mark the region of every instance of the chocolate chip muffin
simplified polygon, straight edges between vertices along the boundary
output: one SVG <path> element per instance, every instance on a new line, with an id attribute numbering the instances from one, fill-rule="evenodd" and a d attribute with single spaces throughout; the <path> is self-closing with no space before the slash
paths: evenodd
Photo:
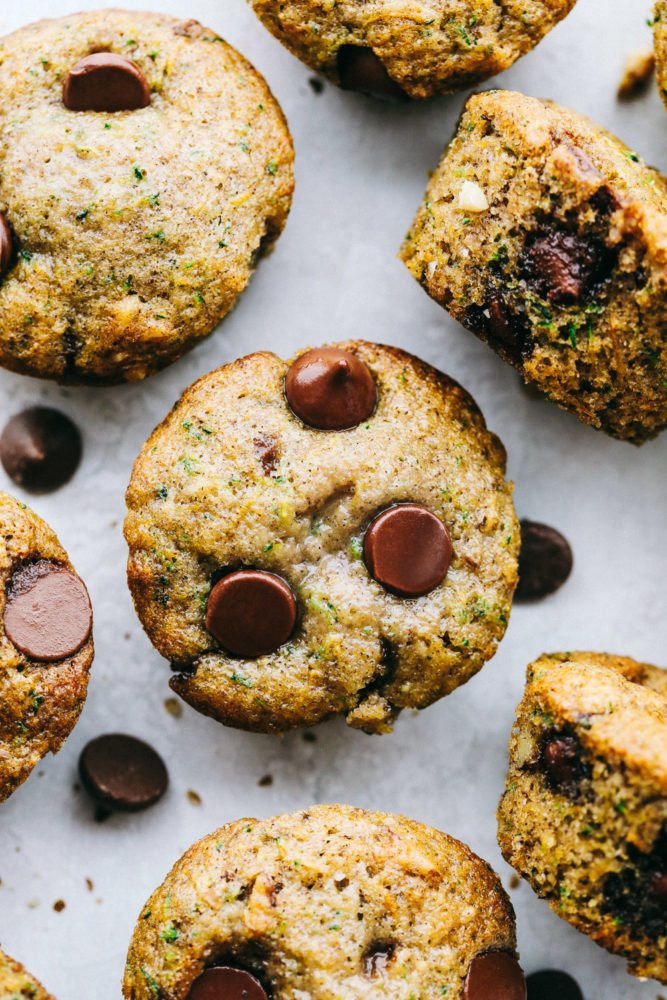
<path id="1" fill-rule="evenodd" d="M 38 22 L 0 41 L 0 127 L 4 136 L 0 180 L 0 364 L 17 372 L 74 383 L 110 383 L 142 379 L 174 361 L 214 329 L 246 285 L 257 261 L 283 229 L 291 201 L 293 153 L 287 123 L 264 81 L 241 55 L 199 23 L 153 14 L 108 9 Z"/>
<path id="2" fill-rule="evenodd" d="M 304 352 L 289 364 L 268 352 L 252 354 L 206 376 L 189 388 L 146 444 L 135 465 L 127 496 L 128 579 L 139 617 L 155 647 L 173 663 L 172 688 L 195 708 L 228 724 L 264 733 L 311 725 L 340 713 L 350 725 L 372 732 L 386 732 L 402 707 L 423 708 L 467 681 L 493 653 L 506 628 L 517 577 L 518 528 L 508 483 L 504 480 L 505 452 L 468 394 L 452 380 L 402 350 L 359 341 Z"/>
<path id="3" fill-rule="evenodd" d="M 23 967 L 0 950 L 0 1000 L 54 1000 L 44 989 Z"/>
<path id="4" fill-rule="evenodd" d="M 623 657 L 587 652 L 544 655 L 529 666 L 525 697 L 519 706 L 510 745 L 510 763 L 506 788 L 499 808 L 499 841 L 504 856 L 557 913 L 608 950 L 628 959 L 630 973 L 667 983 L 667 671 Z"/>
<path id="5" fill-rule="evenodd" d="M 576 0 L 528 0 L 520 5 L 500 5 L 481 0 L 381 0 L 372 4 L 364 0 L 339 0 L 325 4 L 317 0 L 248 0 L 263 24 L 301 61 L 343 87 L 385 97 L 406 96 L 420 98 L 465 89 L 511 66 L 517 59 L 532 49 L 574 6 Z"/>
<path id="6" fill-rule="evenodd" d="M 656 60 L 657 84 L 663 100 L 667 106 L 667 0 L 657 0 L 654 10 L 653 22 Z"/>
<path id="7" fill-rule="evenodd" d="M 4 800 L 23 782 L 46 753 L 59 751 L 77 721 L 85 700 L 90 666 L 93 658 L 92 615 L 88 594 L 53 531 L 29 509 L 7 494 L 0 492 L 0 802 Z"/>
<path id="8" fill-rule="evenodd" d="M 429 294 L 555 402 L 611 436 L 639 443 L 657 433 L 667 422 L 667 182 L 621 142 L 576 112 L 516 93 L 493 91 L 470 98 L 456 135 L 434 175 L 400 256 Z"/>
<path id="9" fill-rule="evenodd" d="M 517 960 L 513 909 L 494 871 L 464 845 L 445 834 L 402 817 L 336 805 L 325 805 L 262 821 L 246 819 L 228 825 L 190 847 L 144 907 L 130 945 L 123 987 L 124 997 L 133 1000 L 182 1000 L 218 996 L 281 1000 L 375 997 L 484 1000 L 493 995 L 509 1000 L 525 1000 L 525 982 Z M 214 991 L 231 980 L 235 989 Z"/>

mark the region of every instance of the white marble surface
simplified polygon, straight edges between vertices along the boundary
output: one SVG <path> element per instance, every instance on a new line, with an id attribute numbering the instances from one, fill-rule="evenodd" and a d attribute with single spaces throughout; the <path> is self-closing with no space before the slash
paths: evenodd
<path id="1" fill-rule="evenodd" d="M 268 34 L 242 0 L 159 0 L 163 11 L 202 20 L 240 48 L 267 77 L 289 119 L 296 143 L 298 187 L 287 230 L 220 331 L 178 364 L 145 384 L 102 390 L 69 390 L 2 372 L 0 376 L 0 423 L 25 404 L 48 402 L 70 412 L 85 432 L 85 457 L 75 481 L 54 495 L 29 501 L 53 525 L 90 588 L 95 610 L 96 657 L 87 707 L 61 755 L 46 760 L 0 811 L 0 939 L 6 950 L 24 960 L 60 1000 L 117 1000 L 129 934 L 146 897 L 192 840 L 241 814 L 264 816 L 317 802 L 339 801 L 406 814 L 457 835 L 493 864 L 508 886 L 511 873 L 496 847 L 494 812 L 503 781 L 507 741 L 527 662 L 541 651 L 575 647 L 613 650 L 664 664 L 667 436 L 638 449 L 608 440 L 555 408 L 524 394 L 514 373 L 431 302 L 394 256 L 454 123 L 465 95 L 395 109 L 327 86 L 319 97 L 308 84 L 310 74 Z M 187 384 L 220 364 L 258 348 L 272 347 L 288 355 L 299 346 L 357 335 L 404 346 L 459 379 L 473 394 L 507 447 L 519 514 L 555 524 L 571 539 L 577 561 L 572 579 L 560 593 L 540 605 L 516 607 L 499 653 L 469 685 L 418 716 L 404 714 L 390 737 L 370 738 L 337 722 L 320 727 L 314 745 L 297 734 L 276 738 L 235 733 L 185 707 L 179 720 L 164 711 L 169 668 L 151 648 L 135 617 L 124 579 L 123 496 L 133 459 L 148 434 Z M 532 53 L 499 79 L 500 85 L 573 105 L 613 129 L 651 161 L 667 169 L 667 120 L 655 90 L 631 105 L 619 106 L 614 95 L 627 51 L 650 44 L 650 0 L 580 0 L 576 10 Z M 89 737 L 117 728 L 140 735 L 154 743 L 167 760 L 173 784 L 164 802 L 145 814 L 96 824 L 88 804 L 74 789 L 77 756 Z M 521 958 L 527 971 L 551 965 L 571 971 L 584 987 L 586 1000 L 657 1000 L 667 989 L 629 978 L 620 959 L 612 958 L 560 920 L 524 884 L 510 892 L 517 912 Z M 0 29 L 9 30 L 40 17 L 68 13 L 75 0 L 2 1 Z M 275 778 L 271 787 L 257 786 L 266 773 Z M 189 788 L 201 795 L 201 805 L 191 804 Z M 129 7 L 144 7 L 147 0 L 124 0 Z M 0 489 L 12 487 L 0 469 Z"/>

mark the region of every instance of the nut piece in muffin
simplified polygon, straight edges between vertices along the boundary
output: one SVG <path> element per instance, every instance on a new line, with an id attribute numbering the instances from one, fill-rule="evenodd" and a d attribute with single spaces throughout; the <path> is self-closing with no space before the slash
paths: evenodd
<path id="1" fill-rule="evenodd" d="M 289 210 L 293 186 L 293 151 L 286 120 L 263 79 L 241 55 L 198 22 L 139 12 L 104 10 L 37 22 L 0 41 L 0 125 L 3 135 L 3 170 L 0 179 L 0 364 L 16 372 L 73 383 L 112 383 L 142 379 L 168 365 L 213 331 L 247 284 L 258 259 L 281 232 Z"/>
<path id="2" fill-rule="evenodd" d="M 37 981 L 22 965 L 9 957 L 0 948 L 0 1000 L 55 1000 Z"/>
<path id="3" fill-rule="evenodd" d="M 527 684 L 510 743 L 510 761 L 506 789 L 499 808 L 499 842 L 505 858 L 558 914 L 609 951 L 627 958 L 630 973 L 667 983 L 667 671 L 628 658 L 590 652 L 544 655 L 529 666 Z"/>
<path id="4" fill-rule="evenodd" d="M 6 799 L 27 777 L 47 752 L 57 753 L 76 723 L 85 702 L 90 667 L 93 659 L 92 612 L 86 589 L 52 530 L 29 509 L 8 494 L 0 492 L 0 802 Z"/>
<path id="5" fill-rule="evenodd" d="M 394 1000 L 447 997 L 453 1000 L 487 1000 L 493 994 L 508 1000 L 525 1000 L 525 982 L 517 960 L 513 909 L 496 873 L 463 844 L 443 833 L 402 817 L 336 805 L 323 805 L 266 820 L 245 819 L 228 825 L 189 848 L 142 910 L 129 950 L 122 993 L 129 1000 L 178 1000 L 215 995 L 203 989 L 222 975 L 246 975 L 251 1000 L 296 1000 L 307 996 L 311 1000 L 352 1000 L 390 996 Z"/>
<path id="6" fill-rule="evenodd" d="M 325 5 L 318 0 L 248 0 L 268 30 L 304 63 L 344 88 L 388 98 L 405 95 L 418 99 L 465 89 L 505 69 L 530 50 L 574 7 L 576 0 L 528 0 L 520 5 L 502 5 L 481 0 L 390 0 L 340 0 Z"/>
<path id="7" fill-rule="evenodd" d="M 667 421 L 667 182 L 621 142 L 577 112 L 516 93 L 491 91 L 470 98 L 456 134 L 435 173 L 400 256 L 424 290 L 550 398 L 591 425 L 615 437 L 639 443 L 655 435 Z"/>
<path id="8" fill-rule="evenodd" d="M 469 680 L 493 654 L 506 629 L 517 578 L 518 530 L 501 442 L 489 431 L 472 398 L 452 380 L 404 351 L 358 340 L 304 352 L 289 364 L 269 352 L 252 354 L 209 374 L 190 387 L 141 450 L 127 493 L 128 580 L 140 619 L 156 649 L 173 663 L 172 688 L 195 708 L 227 724 L 264 733 L 310 726 L 341 713 L 351 725 L 369 732 L 387 732 L 401 708 L 424 708 Z"/>

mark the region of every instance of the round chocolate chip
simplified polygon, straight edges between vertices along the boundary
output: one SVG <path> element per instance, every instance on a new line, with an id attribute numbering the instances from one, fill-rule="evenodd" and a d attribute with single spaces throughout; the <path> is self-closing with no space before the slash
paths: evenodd
<path id="1" fill-rule="evenodd" d="M 271 573 L 254 570 L 239 570 L 224 577 L 214 586 L 209 597 L 206 621 L 206 627 L 222 646 L 233 655 L 248 658 L 256 658 L 272 652 L 288 640 L 295 626 L 297 609 L 295 597 L 287 583 L 279 577 Z"/>
<path id="2" fill-rule="evenodd" d="M 32 407 L 21 412 L 10 419 L 0 437 L 0 460 L 8 476 L 18 485 L 32 492 L 48 492 L 56 490 L 70 480 L 79 464 L 82 452 L 81 436 L 78 429 L 66 415 L 57 410 L 45 407 Z"/>
<path id="3" fill-rule="evenodd" d="M 384 100 L 406 100 L 407 95 L 397 82 L 389 75 L 383 63 L 371 48 L 355 45 L 342 45 L 337 51 L 337 65 L 340 85 L 342 89 L 355 91 Z"/>
<path id="4" fill-rule="evenodd" d="M 583 1000 L 583 995 L 576 981 L 565 972 L 550 969 L 533 973 L 527 977 L 527 994 L 528 1000 Z"/>
<path id="5" fill-rule="evenodd" d="M 333 348 L 320 348 L 303 353 L 289 368 L 285 381 L 285 392 L 288 403 L 295 414 L 309 426 L 322 430 L 342 430 L 349 429 L 368 419 L 374 411 L 377 400 L 377 389 L 369 368 L 353 353 Z"/>
<path id="6" fill-rule="evenodd" d="M 492 951 L 476 957 L 470 965 L 464 985 L 463 1000 L 521 1000 L 526 1000 L 526 982 L 518 961 L 508 952 Z"/>
<path id="7" fill-rule="evenodd" d="M 452 556 L 452 545 L 448 530 L 440 519 L 427 508 L 417 504 L 405 503 L 389 508 L 375 518 L 366 532 L 364 543 L 364 560 L 371 576 L 387 589 L 402 596 L 412 597 L 424 594 L 436 587 L 446 576 Z"/>
<path id="8" fill-rule="evenodd" d="M 189 1000 L 268 1000 L 268 995 L 257 979 L 246 971 L 226 966 L 208 968 L 194 983 L 189 994 Z"/>
<path id="9" fill-rule="evenodd" d="M 84 747 L 79 760 L 79 772 L 83 786 L 97 804 L 111 811 L 136 812 L 151 806 L 163 796 L 168 785 L 168 774 L 164 762 L 154 749 L 146 743 L 132 736 L 121 734 L 106 734 L 93 739 Z"/>
<path id="10" fill-rule="evenodd" d="M 87 590 L 79 577 L 63 567 L 45 560 L 24 564 L 11 576 L 7 590 L 4 614 L 4 630 L 7 637 L 17 649 L 32 659 L 48 662 L 58 661 L 75 654 L 88 639 L 92 626 L 92 611 Z"/>
<path id="11" fill-rule="evenodd" d="M 0 275 L 4 274 L 8 269 L 11 259 L 13 251 L 13 239 L 10 227 L 4 214 L 0 213 Z"/>
<path id="12" fill-rule="evenodd" d="M 147 106 L 150 102 L 150 88 L 142 71 L 133 61 L 123 56 L 110 52 L 97 52 L 82 58 L 67 74 L 63 88 L 63 102 L 68 109 L 74 111 L 114 112 L 136 110 Z"/>
<path id="13" fill-rule="evenodd" d="M 545 598 L 559 589 L 569 577 L 573 564 L 573 556 L 571 548 L 565 537 L 555 529 L 547 525 L 529 520 L 521 520 L 521 548 L 519 558 L 519 582 L 515 596 L 516 601 L 530 601 Z"/>

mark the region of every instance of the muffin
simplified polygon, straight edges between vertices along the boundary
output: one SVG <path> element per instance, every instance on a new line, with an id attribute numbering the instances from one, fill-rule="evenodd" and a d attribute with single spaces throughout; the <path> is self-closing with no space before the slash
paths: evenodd
<path id="1" fill-rule="evenodd" d="M 521 5 L 503 6 L 480 0 L 381 0 L 372 4 L 362 0 L 339 0 L 330 4 L 316 0 L 248 0 L 268 30 L 304 63 L 343 87 L 385 97 L 423 98 L 468 88 L 511 66 L 517 59 L 532 49 L 574 7 L 576 0 L 529 0 Z"/>
<path id="2" fill-rule="evenodd" d="M 257 261 L 281 232 L 289 209 L 293 187 L 293 149 L 286 121 L 265 82 L 247 61 L 217 35 L 197 23 L 155 14 L 104 10 L 37 22 L 0 41 L 0 125 L 3 135 L 3 170 L 0 179 L 0 365 L 17 372 L 74 383 L 113 383 L 142 379 L 178 358 L 214 329 L 246 286 Z"/>
<path id="3" fill-rule="evenodd" d="M 511 739 L 507 784 L 499 809 L 499 842 L 505 858 L 558 914 L 608 950 L 627 959 L 630 973 L 667 983 L 667 671 L 626 658 L 588 652 L 544 655 L 528 667 L 528 681 Z"/>
<path id="4" fill-rule="evenodd" d="M 228 825 L 197 843 L 180 859 L 141 912 L 128 953 L 122 994 L 131 1000 L 183 1000 L 218 995 L 280 1000 L 376 997 L 470 1000 L 488 1000 L 493 985 L 504 1000 L 525 1000 L 525 983 L 517 959 L 513 909 L 494 871 L 464 845 L 445 834 L 402 817 L 330 804 L 266 820 L 244 819 Z M 243 981 L 248 992 L 213 992 L 213 986 L 232 978 Z"/>
<path id="5" fill-rule="evenodd" d="M 77 721 L 85 701 L 90 667 L 93 659 L 92 612 L 86 588 L 76 573 L 53 531 L 27 507 L 6 493 L 0 493 L 0 802 L 4 800 L 23 782 L 46 753 L 59 751 Z"/>
<path id="6" fill-rule="evenodd" d="M 0 949 L 0 1000 L 54 1000 L 44 989 L 20 964 L 7 956 Z"/>
<path id="7" fill-rule="evenodd" d="M 583 421 L 618 438 L 638 443 L 655 435 L 667 422 L 667 187 L 666 180 L 612 135 L 575 112 L 512 92 L 491 91 L 469 99 L 456 134 L 429 185 L 424 202 L 403 245 L 400 257 L 428 293 L 541 391 Z"/>
<path id="8" fill-rule="evenodd" d="M 654 10 L 653 23 L 656 60 L 657 84 L 663 101 L 667 104 L 667 0 L 657 0 Z"/>
<path id="9" fill-rule="evenodd" d="M 265 733 L 309 726 L 341 713 L 352 726 L 376 733 L 387 732 L 401 708 L 424 708 L 468 680 L 492 656 L 507 626 L 517 575 L 519 536 L 501 442 L 489 432 L 472 398 L 451 379 L 403 351 L 358 340 L 304 352 L 289 364 L 269 352 L 256 353 L 220 368 L 191 386 L 146 443 L 136 463 L 127 494 L 128 578 L 138 615 L 156 649 L 172 662 L 172 689 L 200 711 L 230 725 Z"/>

